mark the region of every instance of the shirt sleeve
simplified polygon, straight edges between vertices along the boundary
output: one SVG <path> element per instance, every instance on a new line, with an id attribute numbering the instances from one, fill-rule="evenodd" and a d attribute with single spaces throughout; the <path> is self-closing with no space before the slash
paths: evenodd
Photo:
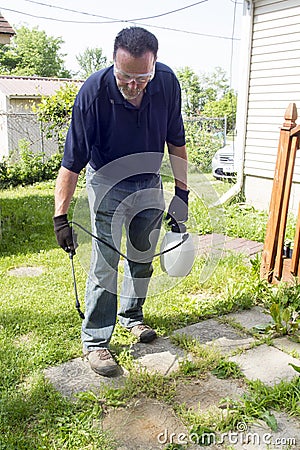
<path id="1" fill-rule="evenodd" d="M 89 112 L 83 113 L 78 101 L 76 99 L 73 107 L 71 123 L 68 130 L 64 148 L 64 153 L 62 161 L 62 166 L 76 173 L 78 173 L 86 166 L 90 159 L 91 153 L 89 143 L 94 132 L 94 127 L 90 126 L 92 121 Z"/>
<path id="2" fill-rule="evenodd" d="M 100 120 L 96 113 L 95 101 L 98 97 L 102 84 L 103 76 L 112 68 L 107 68 L 94 73 L 85 81 L 77 95 L 73 106 L 71 122 L 67 134 L 64 149 L 64 154 L 62 164 L 64 167 L 78 174 L 87 164 L 91 160 L 91 156 L 94 146 L 100 146 L 100 133 L 96 133 L 96 128 L 95 123 Z"/>
<path id="3" fill-rule="evenodd" d="M 181 91 L 179 83 L 175 75 L 173 75 L 174 79 L 172 86 L 172 90 L 170 94 L 169 113 L 168 127 L 167 134 L 167 142 L 171 144 L 179 147 L 185 145 L 185 134 L 183 120 L 181 110 Z"/>

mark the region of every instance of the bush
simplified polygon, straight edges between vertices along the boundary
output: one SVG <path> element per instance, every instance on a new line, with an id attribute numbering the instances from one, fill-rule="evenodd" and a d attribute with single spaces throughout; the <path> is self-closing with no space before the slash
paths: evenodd
<path id="1" fill-rule="evenodd" d="M 211 171 L 211 167 L 212 159 L 215 153 L 218 149 L 222 147 L 223 141 L 219 134 L 215 134 L 204 129 L 200 126 L 199 121 L 186 121 L 185 124 L 186 141 L 189 158 L 189 161 L 197 166 L 202 172 L 207 173 Z"/>
<path id="2" fill-rule="evenodd" d="M 38 106 L 33 108 L 33 111 L 37 113 L 38 119 L 41 125 L 41 128 L 47 139 L 53 139 L 53 136 L 57 140 L 60 152 L 63 149 L 67 131 L 71 119 L 72 109 L 77 92 L 78 92 L 79 86 L 74 83 L 70 84 L 67 83 L 57 90 L 53 96 L 43 96 Z"/>
<path id="3" fill-rule="evenodd" d="M 19 185 L 27 185 L 32 183 L 56 178 L 61 162 L 62 155 L 57 153 L 53 155 L 48 159 L 46 161 L 44 153 L 35 153 L 31 151 L 29 142 L 22 140 L 19 143 L 19 160 L 13 163 L 9 158 L 0 162 L 0 187 L 1 189 L 12 187 Z"/>

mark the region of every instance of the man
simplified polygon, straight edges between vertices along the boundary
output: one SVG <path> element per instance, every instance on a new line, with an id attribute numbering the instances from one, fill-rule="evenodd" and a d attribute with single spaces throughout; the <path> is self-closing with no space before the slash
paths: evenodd
<path id="1" fill-rule="evenodd" d="M 158 46 L 156 36 L 141 27 L 131 27 L 122 30 L 117 36 L 114 43 L 113 66 L 96 72 L 84 83 L 75 100 L 70 128 L 67 135 L 62 165 L 56 182 L 54 228 L 59 245 L 67 252 L 75 252 L 71 229 L 67 217 L 68 208 L 76 187 L 79 172 L 86 166 L 87 187 L 93 232 L 109 245 L 93 240 L 90 274 L 87 281 L 85 301 L 86 310 L 82 328 L 83 350 L 93 370 L 100 375 L 111 376 L 118 372 L 118 366 L 108 348 L 117 318 L 117 282 L 120 246 L 123 226 L 126 230 L 127 258 L 124 262 L 124 276 L 118 314 L 120 324 L 146 344 L 156 338 L 156 332 L 144 323 L 142 310 L 152 272 L 152 260 L 157 242 L 164 209 L 163 191 L 159 172 L 165 144 L 167 145 L 175 181 L 175 195 L 170 204 L 167 217 L 175 231 L 180 231 L 188 215 L 187 158 L 183 123 L 181 113 L 181 96 L 179 84 L 172 70 L 163 64 L 156 62 Z"/>

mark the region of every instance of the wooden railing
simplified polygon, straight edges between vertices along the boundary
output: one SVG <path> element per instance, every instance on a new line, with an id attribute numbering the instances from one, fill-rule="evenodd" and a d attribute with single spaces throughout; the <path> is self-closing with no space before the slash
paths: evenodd
<path id="1" fill-rule="evenodd" d="M 300 125 L 296 125 L 297 115 L 296 103 L 290 103 L 286 111 L 284 118 L 285 120 L 281 128 L 280 133 L 277 158 L 276 164 L 267 226 L 261 265 L 261 277 L 266 279 L 271 283 L 275 283 L 281 280 L 286 281 L 291 281 L 296 277 L 300 277 L 300 266 L 299 262 L 300 252 L 300 206 L 299 206 L 296 230 L 294 240 L 292 256 L 290 259 L 284 252 L 284 246 L 289 204 L 296 154 L 299 148 L 300 134 Z"/>

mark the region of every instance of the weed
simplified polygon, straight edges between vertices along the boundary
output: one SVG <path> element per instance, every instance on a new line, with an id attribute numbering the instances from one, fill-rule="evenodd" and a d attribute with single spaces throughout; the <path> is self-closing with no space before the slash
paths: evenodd
<path id="1" fill-rule="evenodd" d="M 177 444 L 171 443 L 167 445 L 164 449 L 165 450 L 183 450 L 187 447 L 180 444 Z"/>
<path id="2" fill-rule="evenodd" d="M 215 433 L 213 429 L 202 425 L 196 425 L 191 428 L 191 434 L 190 432 L 192 442 L 193 442 L 198 445 L 205 446 L 209 446 L 215 443 Z"/>
<path id="3" fill-rule="evenodd" d="M 284 335 L 292 335 L 300 338 L 300 286 L 297 282 L 291 286 L 284 283 L 279 286 L 278 290 L 272 291 L 268 302 L 266 306 L 274 322 L 267 328 L 267 332 L 281 336 Z"/>
<path id="4" fill-rule="evenodd" d="M 152 374 L 145 370 L 134 368 L 129 374 L 124 383 L 124 386 L 118 389 L 115 389 L 105 385 L 101 390 L 101 395 L 107 399 L 109 405 L 118 406 L 124 405 L 134 398 L 140 396 L 146 396 L 149 398 L 153 398 L 164 401 L 168 403 L 172 400 L 176 392 L 176 387 L 175 382 L 172 378 L 164 376 L 158 373 Z"/>
<path id="5" fill-rule="evenodd" d="M 102 409 L 98 407 L 86 396 L 75 403 L 70 402 L 62 397 L 39 376 L 29 386 L 20 388 L 14 392 L 10 391 L 4 392 L 0 401 L 0 447 L 6 449 L 25 450 L 29 449 L 36 450 L 43 448 L 62 448 L 70 450 L 82 450 L 101 447 L 105 450 L 113 450 L 113 441 L 99 428 L 93 428 L 93 420 L 102 416 Z"/>
<path id="6" fill-rule="evenodd" d="M 126 395 L 127 393 L 126 389 L 119 388 L 112 388 L 108 387 L 103 389 L 103 393 L 105 398 L 105 402 L 106 406 L 119 407 L 127 406 L 126 405 L 130 398 L 130 397 Z"/>
<path id="7" fill-rule="evenodd" d="M 188 360 L 183 360 L 185 361 L 180 361 L 179 366 L 180 370 L 180 374 L 184 375 L 182 376 L 187 376 L 191 377 L 195 376 L 199 376 L 199 375 L 205 368 L 206 367 L 201 367 L 201 364 L 198 362 L 196 362 Z"/>
<path id="8" fill-rule="evenodd" d="M 292 367 L 293 367 L 293 369 L 297 371 L 299 374 L 300 372 L 300 366 L 297 366 L 291 363 L 288 364 Z"/>
<path id="9" fill-rule="evenodd" d="M 212 374 L 221 379 L 232 378 L 239 378 L 243 376 L 243 375 L 240 369 L 236 363 L 232 361 L 228 361 L 224 359 L 222 359 L 212 371 Z"/>
<path id="10" fill-rule="evenodd" d="M 265 421 L 268 426 L 275 432 L 277 428 L 277 424 L 274 416 L 270 411 L 275 410 L 280 411 L 284 410 L 291 415 L 300 416 L 300 408 L 299 404 L 300 398 L 300 378 L 295 377 L 293 381 L 289 383 L 282 381 L 274 386 L 267 386 L 259 380 L 248 382 L 249 389 L 240 401 L 234 403 L 231 407 L 230 414 L 227 418 L 228 420 L 227 425 L 230 429 L 240 422 L 250 423 L 257 419 Z"/>
<path id="11" fill-rule="evenodd" d="M 180 363 L 180 375 L 189 376 L 198 376 L 211 370 L 212 374 L 221 379 L 230 378 L 239 378 L 243 376 L 241 371 L 236 363 L 229 361 L 221 356 L 220 350 L 219 350 L 213 346 L 201 345 L 195 340 L 191 339 L 184 335 L 175 335 L 173 338 L 177 345 L 193 354 L 193 360 L 186 359 Z"/>

